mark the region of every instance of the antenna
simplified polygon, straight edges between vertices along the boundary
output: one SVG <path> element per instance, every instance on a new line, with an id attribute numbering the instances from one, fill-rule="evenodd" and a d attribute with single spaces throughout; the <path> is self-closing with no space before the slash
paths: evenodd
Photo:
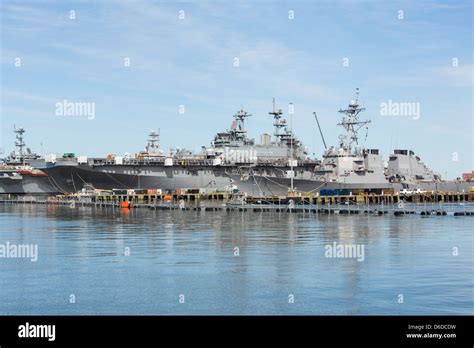
<path id="1" fill-rule="evenodd" d="M 147 146 L 146 147 L 146 151 L 149 152 L 156 152 L 156 148 L 157 150 L 159 147 L 159 139 L 160 131 L 158 128 L 158 132 L 156 132 L 153 130 L 149 133 L 149 137 Z"/>
<path id="2" fill-rule="evenodd" d="M 233 115 L 235 124 L 235 127 L 231 127 L 237 139 L 245 139 L 245 132 L 246 134 L 245 125 L 245 120 L 248 116 L 249 117 L 253 115 L 243 110 L 243 105 L 240 110 L 235 114 Z"/>
<path id="3" fill-rule="evenodd" d="M 340 136 L 340 146 L 350 151 L 352 143 L 358 144 L 358 132 L 363 126 L 367 126 L 370 122 L 369 120 L 365 121 L 359 121 L 358 114 L 366 109 L 364 108 L 359 108 L 359 88 L 356 88 L 356 100 L 350 102 L 348 108 L 343 110 L 339 110 L 339 113 L 344 113 L 347 117 L 343 117 L 341 122 L 337 124 L 342 127 L 346 130 L 346 134 Z"/>
<path id="4" fill-rule="evenodd" d="M 280 130 L 281 128 L 286 127 L 286 120 L 282 119 L 281 120 L 283 112 L 280 108 L 277 112 L 276 109 L 275 102 L 275 98 L 273 98 L 272 101 L 273 107 L 273 111 L 272 111 L 268 113 L 274 117 L 274 122 L 273 126 L 275 127 L 275 132 L 274 134 L 276 138 L 276 139 L 278 143 L 278 138 L 281 137 Z"/>
<path id="5" fill-rule="evenodd" d="M 23 149 L 25 146 L 23 135 L 25 132 L 25 130 L 21 127 L 20 126 L 17 130 L 16 126 L 14 126 L 14 133 L 16 133 L 16 138 L 15 145 L 19 150 L 20 157 L 21 156 L 23 156 Z"/>

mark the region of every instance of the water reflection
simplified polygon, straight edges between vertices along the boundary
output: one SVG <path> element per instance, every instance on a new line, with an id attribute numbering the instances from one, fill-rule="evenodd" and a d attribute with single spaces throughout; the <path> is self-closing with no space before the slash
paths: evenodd
<path id="1" fill-rule="evenodd" d="M 0 306 L 0 313 L 73 314 L 70 307 L 48 306 L 45 298 L 56 298 L 72 287 L 84 297 L 84 304 L 74 307 L 81 314 L 91 313 L 91 308 L 103 314 L 374 314 L 401 314 L 472 313 L 472 251 L 471 217 L 431 217 L 423 220 L 419 215 L 406 217 L 358 215 L 317 215 L 313 213 L 171 211 L 153 211 L 145 209 L 123 209 L 42 205 L 3 206 L 0 210 L 2 222 L 1 239 L 21 243 L 38 243 L 41 257 L 36 265 L 10 259 L 0 263 L 0 276 L 5 299 Z M 332 259 L 324 256 L 325 244 L 340 243 L 365 245 L 365 258 L 362 263 L 353 258 Z M 194 302 L 185 308 L 173 305 L 174 296 L 180 292 L 187 292 Z M 410 304 L 401 308 L 392 297 L 402 290 L 410 300 Z M 462 246 L 462 253 L 454 259 L 450 253 L 453 244 Z M 288 294 L 294 294 L 297 300 L 293 306 L 288 304 Z M 112 296 L 122 304 L 118 307 L 105 299 Z M 433 298 L 440 301 L 439 306 L 428 305 Z M 439 293 L 450 297 L 450 301 L 439 299 Z M 27 306 L 20 305 L 26 297 Z M 159 295 L 162 301 L 154 300 Z"/>

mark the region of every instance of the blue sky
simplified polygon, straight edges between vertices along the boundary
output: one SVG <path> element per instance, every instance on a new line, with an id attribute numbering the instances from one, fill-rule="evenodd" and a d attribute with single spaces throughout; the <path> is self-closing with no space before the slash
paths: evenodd
<path id="1" fill-rule="evenodd" d="M 233 114 L 242 106 L 253 114 L 248 123 L 249 135 L 259 141 L 260 133 L 271 132 L 271 101 L 273 96 L 286 115 L 290 101 L 294 104 L 293 128 L 312 154 L 321 157 L 323 148 L 312 113 L 317 110 L 327 143 L 335 144 L 340 130 L 335 126 L 340 117 L 337 111 L 353 99 L 355 87 L 360 87 L 360 101 L 367 110 L 362 116 L 371 120 L 366 146 L 380 149 L 386 157 L 393 148 L 412 148 L 434 170 L 451 178 L 473 169 L 473 1 L 226 1 L 6 1 L 1 2 L 1 147 L 6 154 L 12 150 L 14 139 L 12 129 L 14 124 L 25 127 L 27 144 L 37 152 L 50 153 L 74 152 L 79 155 L 99 156 L 137 152 L 145 146 L 147 132 L 160 128 L 162 148 L 181 147 L 197 150 L 210 143 L 215 133 L 228 128 Z M 95 118 L 59 116 L 55 115 L 55 104 L 65 99 L 75 102 L 94 102 L 96 107 Z M 387 101 L 420 103 L 420 118 L 380 115 L 380 104 Z M 21 57 L 21 67 L 15 67 L 15 57 Z M 130 57 L 130 67 L 123 66 L 125 57 Z M 179 114 L 179 105 L 185 105 L 185 114 Z M 240 66 L 234 67 L 234 58 L 239 58 Z M 75 12 L 75 20 L 69 18 L 71 9 Z M 294 10 L 294 19 L 288 19 L 290 10 Z M 349 66 L 343 66 L 344 58 L 349 58 Z M 184 10 L 185 18 L 179 19 L 180 10 Z M 457 58 L 459 66 L 453 66 L 453 58 Z M 457 153 L 458 161 L 453 161 L 453 153 Z"/>

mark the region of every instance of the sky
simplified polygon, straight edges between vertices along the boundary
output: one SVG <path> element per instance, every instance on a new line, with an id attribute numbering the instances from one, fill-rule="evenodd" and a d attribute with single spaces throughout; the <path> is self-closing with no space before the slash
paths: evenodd
<path id="1" fill-rule="evenodd" d="M 100 156 L 138 152 L 144 149 L 149 131 L 160 129 L 160 145 L 165 151 L 178 147 L 197 151 L 210 144 L 216 132 L 228 129 L 235 113 L 242 107 L 252 114 L 247 123 L 248 135 L 260 142 L 261 133 L 272 133 L 272 97 L 312 156 L 320 159 L 324 149 L 312 112 L 317 112 L 327 144 L 336 145 L 342 129 L 337 126 L 341 115 L 337 112 L 355 98 L 355 89 L 360 88 L 359 104 L 366 109 L 359 117 L 371 120 L 368 130 L 361 131 L 361 144 L 369 148 L 378 148 L 386 158 L 395 148 L 412 149 L 437 173 L 452 179 L 474 169 L 473 116 L 473 1 L 267 1 L 111 1 L 17 1 L 3 0 L 0 5 L 1 51 L 0 156 L 4 156 L 14 149 L 13 125 L 24 127 L 26 144 L 39 154 L 73 152 L 77 155 Z M 58 112 L 58 104 L 64 101 L 94 105 L 94 115 L 78 111 L 74 115 Z M 388 115 L 382 111 L 382 105 L 413 105 L 413 109 L 399 116 L 393 108 Z M 294 114 L 288 115 L 289 103 L 294 104 Z"/>

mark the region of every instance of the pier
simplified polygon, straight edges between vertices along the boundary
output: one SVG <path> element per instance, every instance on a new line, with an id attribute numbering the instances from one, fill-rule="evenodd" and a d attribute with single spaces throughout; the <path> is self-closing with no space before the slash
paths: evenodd
<path id="1" fill-rule="evenodd" d="M 168 194 L 125 194 L 121 195 L 107 194 L 93 194 L 89 195 L 77 194 L 42 197 L 29 196 L 3 197 L 0 202 L 4 204 L 49 204 L 76 207 L 112 207 L 126 209 L 133 209 L 144 208 L 152 210 L 181 210 L 205 212 L 228 211 L 263 213 L 302 213 L 326 215 L 374 215 L 378 216 L 389 215 L 400 217 L 412 215 L 427 216 L 474 216 L 474 209 L 447 209 L 445 204 L 460 207 L 474 202 L 474 192 L 438 192 L 407 194 L 373 194 L 338 196 L 302 195 L 259 197 L 236 195 L 227 192 Z"/>
<path id="2" fill-rule="evenodd" d="M 334 205 L 343 204 L 356 205 L 385 204 L 385 205 L 405 203 L 465 203 L 474 202 L 474 192 L 434 192 L 405 194 L 395 193 L 344 195 L 330 196 L 326 196 L 315 194 L 297 194 L 285 196 L 253 196 L 234 194 L 227 192 L 197 193 L 187 193 L 139 194 L 135 193 L 127 194 L 112 194 L 100 192 L 95 194 L 72 194 L 53 196 L 46 198 L 49 203 L 74 200 L 80 202 L 118 204 L 125 202 L 135 205 L 143 204 L 148 205 L 154 205 L 160 202 L 178 202 L 182 200 L 187 203 L 194 202 L 226 202 L 236 198 L 240 198 L 248 204 L 261 204 L 278 205 L 285 204 L 291 201 L 298 203 L 312 205 Z M 0 200 L 5 200 L 17 199 L 22 201 L 29 200 L 36 200 L 36 196 L 23 196 L 9 197 L 9 195 L 0 196 Z"/>

